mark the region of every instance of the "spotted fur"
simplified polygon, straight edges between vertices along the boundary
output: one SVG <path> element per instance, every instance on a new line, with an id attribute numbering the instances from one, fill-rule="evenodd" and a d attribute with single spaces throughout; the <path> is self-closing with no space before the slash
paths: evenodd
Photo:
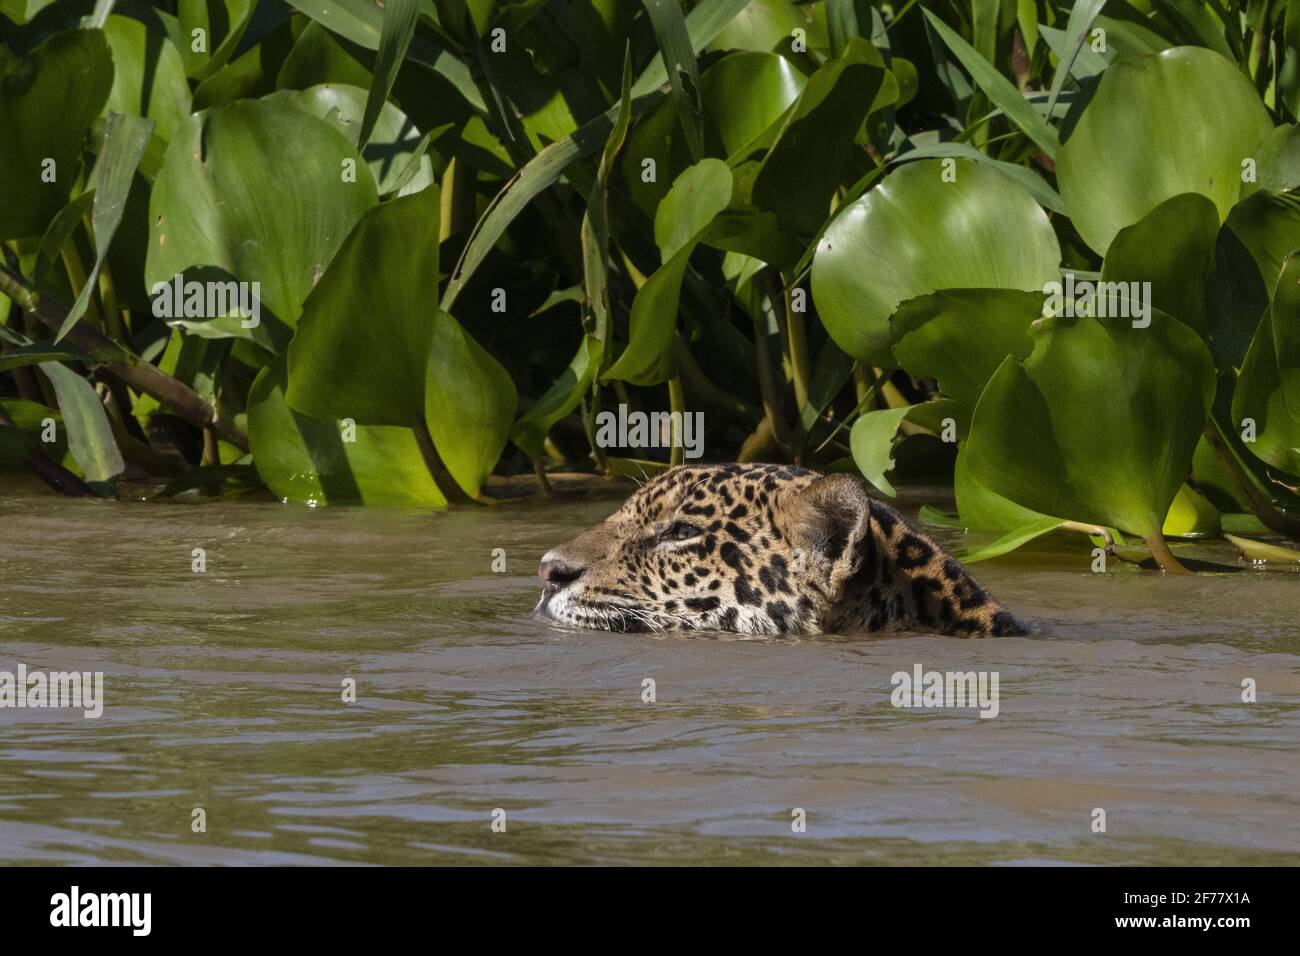
<path id="1" fill-rule="evenodd" d="M 1013 616 L 985 593 L 961 564 L 889 506 L 870 496 L 859 479 L 846 475 L 823 475 L 793 466 L 732 464 L 676 467 L 648 482 L 608 519 L 545 555 L 539 572 L 545 589 L 537 611 L 562 624 L 618 631 L 708 629 L 756 634 L 798 634 L 913 629 L 963 636 L 1013 635 L 1027 632 Z"/>

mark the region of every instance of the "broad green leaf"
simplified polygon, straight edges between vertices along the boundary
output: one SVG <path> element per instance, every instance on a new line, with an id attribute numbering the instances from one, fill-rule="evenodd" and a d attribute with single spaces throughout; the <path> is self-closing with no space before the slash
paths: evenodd
<path id="1" fill-rule="evenodd" d="M 1214 265 L 1219 226 L 1217 211 L 1208 197 L 1194 193 L 1184 193 L 1166 200 L 1155 207 L 1139 221 L 1120 230 L 1111 243 L 1102 266 L 1102 283 L 1097 290 L 1098 295 L 1105 295 L 1114 288 L 1105 284 L 1114 282 L 1143 284 L 1150 282 L 1150 293 L 1140 300 L 1177 318 L 1205 338 L 1208 333 L 1205 296 L 1206 281 Z"/>
<path id="2" fill-rule="evenodd" d="M 113 65 L 107 41 L 102 30 L 71 30 L 51 37 L 0 77 L 0 206 L 0 240 L 40 236 L 57 213 L 64 207 L 78 178 L 85 135 L 102 110 L 112 89 Z"/>
<path id="3" fill-rule="evenodd" d="M 865 479 L 889 497 L 896 497 L 896 490 L 884 475 L 895 466 L 892 452 L 894 439 L 899 425 L 911 409 L 906 407 L 872 410 L 864 413 L 855 420 L 850 433 L 850 446 L 855 464 Z"/>
<path id="4" fill-rule="evenodd" d="M 104 144 L 87 185 L 96 192 L 91 210 L 95 245 L 95 261 L 78 296 L 55 337 L 56 344 L 66 335 L 85 313 L 112 240 L 121 221 L 136 168 L 152 135 L 154 123 L 149 119 L 111 112 L 108 119 Z"/>
<path id="5" fill-rule="evenodd" d="M 419 4 L 417 0 L 388 0 L 383 9 L 383 18 L 379 44 L 373 74 L 356 143 L 363 151 L 369 142 L 381 109 L 385 105 L 414 33 Z"/>
<path id="6" fill-rule="evenodd" d="M 924 10 L 926 17 L 930 25 L 943 39 L 980 88 L 994 104 L 1004 111 L 1008 119 L 1036 144 L 1049 158 L 1055 159 L 1060 145 L 1058 133 L 1024 97 L 1011 81 L 1005 78 L 996 67 L 929 10 Z"/>
<path id="7" fill-rule="evenodd" d="M 1060 528 L 1063 523 L 1059 518 L 1042 517 L 1009 532 L 995 540 L 983 546 L 960 552 L 959 559 L 964 563 L 973 563 L 1001 556 L 1014 550 L 1035 539 Z"/>
<path id="8" fill-rule="evenodd" d="M 708 46 L 714 50 L 730 50 L 771 51 L 780 43 L 790 37 L 795 29 L 804 29 L 807 35 L 806 44 L 811 49 L 825 48 L 827 42 L 825 16 L 820 4 L 801 8 L 788 0 L 739 0 L 723 26 Z M 805 17 L 804 9 L 811 12 L 811 17 Z"/>
<path id="9" fill-rule="evenodd" d="M 426 373 L 437 308 L 440 192 L 435 185 L 419 193 L 386 202 L 367 211 L 357 223 L 304 303 L 296 333 L 288 351 L 288 403 L 294 408 L 320 419 L 352 419 L 361 424 L 414 425 L 424 417 Z"/>
<path id="10" fill-rule="evenodd" d="M 576 354 L 564 372 L 538 400 L 515 424 L 510 433 L 510 440 L 534 460 L 542 458 L 544 441 L 551 427 L 571 413 L 590 389 L 603 354 L 603 343 L 594 336 L 588 335 L 583 338 Z"/>
<path id="11" fill-rule="evenodd" d="M 421 134 L 408 117 L 392 103 L 382 103 L 380 112 L 362 154 L 381 196 L 397 191 L 397 195 L 407 195 L 421 191 L 435 180 L 432 161 L 421 153 Z M 335 126 L 351 142 L 355 140 L 368 97 L 364 89 L 341 83 L 327 83 L 300 90 L 281 90 L 266 97 L 266 101 L 290 105 Z M 412 161 L 416 164 L 413 175 L 405 182 L 401 181 Z"/>
<path id="12" fill-rule="evenodd" d="M 1040 205 L 1047 209 L 1064 214 L 1066 210 L 1063 200 L 1040 175 L 1027 167 L 995 159 L 962 142 L 945 142 L 916 148 L 908 151 L 890 161 L 891 166 L 928 158 L 958 157 L 978 162 L 998 171 L 1026 189 Z"/>
<path id="13" fill-rule="evenodd" d="M 1012 532 L 1038 523 L 1049 516 L 1021 505 L 993 491 L 973 475 L 968 464 L 968 442 L 963 442 L 959 447 L 954 470 L 954 494 L 960 519 L 965 526 L 974 530 Z"/>
<path id="14" fill-rule="evenodd" d="M 255 0 L 178 0 L 177 7 L 180 51 L 188 75 L 200 82 L 212 75 L 230 60 L 250 22 L 256 4 Z"/>
<path id="15" fill-rule="evenodd" d="M 1043 316 L 1044 294 L 1002 289 L 949 289 L 905 301 L 889 321 L 894 335 L 894 354 L 900 366 L 916 378 L 937 378 L 942 393 L 956 402 L 960 432 L 964 433 L 984 387 L 1009 354 L 1022 359 L 1030 353 L 1033 344 L 1029 334 L 1032 323 Z"/>
<path id="16" fill-rule="evenodd" d="M 254 463 L 261 478 L 275 494 L 286 501 L 313 504 L 349 502 L 384 505 L 402 505 L 439 508 L 447 504 L 427 467 L 411 428 L 392 426 L 355 425 L 355 437 L 339 422 L 313 418 L 293 410 L 284 399 L 285 361 L 283 355 L 259 373 L 248 394 L 248 434 Z"/>
<path id="17" fill-rule="evenodd" d="M 1154 309 L 1149 327 L 1133 328 L 1130 322 L 1090 318 L 1045 320 L 1035 331 L 1035 350 L 1023 363 L 1009 356 L 990 380 L 976 408 L 966 449 L 972 475 L 991 490 L 1031 509 L 1137 533 L 1145 538 L 1159 535 L 1170 506 L 1184 480 L 1213 399 L 1215 378 L 1212 359 L 1200 338 L 1184 324 Z"/>
<path id="18" fill-rule="evenodd" d="M 489 354 L 447 313 L 438 311 L 434 319 L 425 396 L 425 421 L 439 455 L 454 480 L 470 496 L 475 497 L 500 456 L 516 413 L 517 392 L 508 372 Z"/>
<path id="19" fill-rule="evenodd" d="M 88 483 L 102 485 L 110 481 L 124 470 L 125 464 L 115 441 L 107 415 L 94 389 L 86 379 L 57 362 L 48 362 L 39 366 L 54 388 L 67 436 L 69 450 L 79 466 L 82 476 Z"/>
<path id="20" fill-rule="evenodd" d="M 1273 130 L 1272 122 L 1249 80 L 1230 61 L 1202 47 L 1180 47 L 1114 65 L 1103 73 L 1098 88 L 1061 149 L 1057 165 L 1059 189 L 1083 240 L 1094 250 L 1104 255 L 1120 229 L 1137 222 L 1161 202 L 1183 193 L 1200 193 L 1214 202 L 1221 222 L 1238 199 L 1244 158 Z"/>
<path id="21" fill-rule="evenodd" d="M 852 39 L 841 56 L 825 64 L 809 78 L 797 101 L 786 115 L 772 147 L 763 158 L 752 187 L 752 201 L 757 208 L 775 213 L 780 228 L 805 235 L 815 235 L 828 215 L 830 199 L 838 185 L 854 139 L 886 74 L 883 59 L 875 47 L 863 39 Z"/>
<path id="22" fill-rule="evenodd" d="M 1242 365 L 1232 402 L 1232 417 L 1235 426 L 1241 429 L 1253 426 L 1254 441 L 1247 441 L 1244 446 L 1258 458 L 1293 475 L 1300 475 L 1300 254 L 1287 258 L 1277 281 L 1270 306 L 1260 322 Z"/>
<path id="23" fill-rule="evenodd" d="M 1248 177 L 1243 170 L 1240 196 L 1244 198 L 1259 190 L 1280 193 L 1300 187 L 1300 128 L 1293 125 L 1277 126 L 1256 148 L 1250 158 L 1255 161 L 1254 175 Z"/>
<path id="24" fill-rule="evenodd" d="M 761 137 L 774 138 L 777 124 L 808 81 L 786 58 L 776 54 L 745 51 L 726 55 L 704 71 L 700 80 L 706 154 L 739 162 L 763 145 Z M 692 161 L 671 102 L 665 99 L 642 118 L 630 135 L 622 166 L 623 174 L 633 200 L 650 218 L 674 180 Z M 655 178 L 648 182 L 642 177 L 645 161 L 654 160 Z"/>
<path id="25" fill-rule="evenodd" d="M 0 0 L 0 12 L 19 25 L 25 24 L 44 9 L 58 0 Z"/>
<path id="26" fill-rule="evenodd" d="M 306 297 L 357 220 L 378 201 L 375 184 L 367 166 L 346 138 L 332 126 L 286 105 L 264 101 L 241 101 L 188 118 L 169 146 L 163 168 L 155 182 L 150 204 L 150 244 L 145 277 L 150 291 L 182 274 L 189 280 L 257 282 L 261 313 L 258 325 L 245 329 L 237 313 L 228 309 L 223 315 L 171 316 L 172 323 L 210 337 L 244 336 L 276 352 L 286 345 Z M 287 188 L 275 170 L 293 169 L 292 188 Z"/>
<path id="27" fill-rule="evenodd" d="M 945 181 L 945 162 L 927 159 L 899 168 L 875 188 L 840 212 L 819 240 L 812 267 L 812 291 L 822 321 L 837 344 L 855 358 L 881 367 L 893 365 L 888 318 L 903 300 L 948 288 L 1000 288 L 1039 292 L 1059 277 L 1060 249 L 1048 217 L 1028 193 L 999 172 L 963 159 L 952 159 L 955 181 Z"/>
<path id="28" fill-rule="evenodd" d="M 111 48 L 114 72 L 112 87 L 105 110 L 146 117 L 155 122 L 157 135 L 164 141 L 169 141 L 177 128 L 190 113 L 191 94 L 181 56 L 161 27 L 120 15 L 112 15 L 106 22 L 104 32 Z"/>
<path id="29" fill-rule="evenodd" d="M 732 193 L 732 174 L 723 161 L 715 159 L 706 159 L 684 171 L 661 203 L 656 216 L 655 237 L 663 256 L 663 263 L 637 292 L 632 307 L 628 345 L 618 359 L 602 376 L 602 381 L 618 380 L 646 386 L 664 381 L 673 376 L 672 343 L 676 327 L 681 282 L 691 254 L 716 215 L 728 206 Z"/>
<path id="30" fill-rule="evenodd" d="M 1185 483 L 1180 486 L 1163 523 L 1162 534 L 1167 537 L 1202 538 L 1219 536 L 1223 531 L 1218 510 L 1201 494 Z"/>
<path id="31" fill-rule="evenodd" d="M 382 35 L 383 6 L 370 0 L 288 0 L 290 5 L 327 29 L 368 50 L 378 50 Z M 421 42 L 417 38 L 408 54 L 408 59 L 418 62 L 447 79 L 474 109 L 482 111 L 486 108 L 468 67 L 463 61 L 449 52 Z M 430 14 L 425 3 L 425 14 Z"/>

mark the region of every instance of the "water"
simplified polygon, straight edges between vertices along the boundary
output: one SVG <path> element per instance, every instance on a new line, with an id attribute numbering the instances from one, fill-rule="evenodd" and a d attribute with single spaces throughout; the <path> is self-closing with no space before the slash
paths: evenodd
<path id="1" fill-rule="evenodd" d="M 1053 543 L 977 573 L 1000 600 L 1045 629 L 1041 637 L 969 641 L 922 635 L 743 640 L 716 635 L 657 636 L 561 631 L 531 619 L 539 555 L 613 509 L 616 500 L 584 498 L 437 514 L 238 502 L 156 504 L 70 501 L 11 485 L 0 505 L 0 669 L 103 670 L 106 704 L 102 719 L 85 720 L 78 711 L 0 709 L 0 862 L 9 863 L 970 863 L 1300 863 L 1300 576 L 1247 572 L 1176 580 L 1125 568 L 1105 576 L 1086 572 L 1086 550 Z M 999 671 L 1000 716 L 981 720 L 974 711 L 902 711 L 889 705 L 892 673 L 928 669 Z M 492 548 L 506 549 L 507 573 L 491 573 Z M 1241 702 L 1243 678 L 1258 682 L 1258 703 Z M 206 549 L 207 573 L 191 572 L 193 548 Z M 657 702 L 641 702 L 643 679 L 656 681 Z M 806 811 L 807 832 L 792 833 L 793 809 Z M 1106 833 L 1092 832 L 1094 807 L 1106 810 Z M 356 680 L 356 703 L 341 701 L 344 679 Z M 494 809 L 506 811 L 505 833 L 491 830 Z M 206 832 L 192 832 L 194 809 L 206 812 Z"/>

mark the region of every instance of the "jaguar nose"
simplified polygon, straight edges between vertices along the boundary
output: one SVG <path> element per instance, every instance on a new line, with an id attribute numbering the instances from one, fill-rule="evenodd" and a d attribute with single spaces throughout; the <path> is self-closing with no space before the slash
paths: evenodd
<path id="1" fill-rule="evenodd" d="M 560 559 L 546 559 L 541 562 L 538 573 L 540 579 L 545 590 L 549 592 L 557 591 L 576 580 L 584 573 L 585 567 L 573 564 Z"/>

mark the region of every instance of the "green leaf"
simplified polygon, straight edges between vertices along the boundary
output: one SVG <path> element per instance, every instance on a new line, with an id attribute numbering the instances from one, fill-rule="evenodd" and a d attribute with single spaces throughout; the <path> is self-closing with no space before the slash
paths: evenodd
<path id="1" fill-rule="evenodd" d="M 894 466 L 892 451 L 893 443 L 899 425 L 912 408 L 906 407 L 872 410 L 864 413 L 855 420 L 850 433 L 850 447 L 854 461 L 864 478 L 889 497 L 895 497 L 897 492 L 885 476 Z"/>
<path id="2" fill-rule="evenodd" d="M 702 108 L 700 98 L 700 78 L 695 55 L 678 0 L 642 0 L 649 17 L 670 84 L 671 94 L 693 161 L 703 159 Z"/>
<path id="3" fill-rule="evenodd" d="M 425 420 L 437 451 L 451 476 L 466 493 L 475 498 L 500 456 L 516 413 L 517 393 L 509 373 L 490 355 L 447 313 L 439 311 L 434 320 L 425 397 Z"/>
<path id="4" fill-rule="evenodd" d="M 85 313 L 114 235 L 121 221 L 136 168 L 152 135 L 154 124 L 152 120 L 110 112 L 103 146 L 87 186 L 95 190 L 92 217 L 96 254 L 95 262 L 78 296 L 55 337 L 56 344 L 66 335 Z"/>
<path id="5" fill-rule="evenodd" d="M 51 37 L 0 77 L 0 195 L 0 240 L 39 236 L 67 202 L 73 185 L 77 182 L 85 136 L 107 101 L 113 82 L 113 64 L 104 32 L 99 30 L 71 30 Z"/>
<path id="6" fill-rule="evenodd" d="M 89 363 L 93 361 L 87 356 L 73 349 L 63 347 L 47 342 L 42 342 L 10 349 L 0 353 L 0 373 L 20 367 L 47 362 L 73 361 Z"/>
<path id="7" fill-rule="evenodd" d="M 1179 488 L 1162 525 L 1162 534 L 1167 537 L 1200 538 L 1217 538 L 1223 531 L 1218 510 L 1201 494 L 1184 482 Z"/>
<path id="8" fill-rule="evenodd" d="M 989 382 L 976 408 L 966 449 L 972 475 L 991 490 L 1033 510 L 1135 532 L 1144 538 L 1159 535 L 1169 508 L 1185 478 L 1214 396 L 1214 364 L 1203 342 L 1189 327 L 1154 309 L 1149 327 L 1133 328 L 1130 322 L 1090 318 L 1045 320 L 1035 332 L 1035 351 L 1022 363 L 1009 356 Z"/>
<path id="9" fill-rule="evenodd" d="M 1232 402 L 1232 418 L 1237 428 L 1244 429 L 1249 421 L 1254 426 L 1255 440 L 1246 442 L 1245 447 L 1259 459 L 1294 475 L 1300 475 L 1300 254 L 1287 258 L 1277 280 L 1271 304 L 1260 323 L 1244 359 Z"/>
<path id="10" fill-rule="evenodd" d="M 1064 202 L 1061 198 L 1042 177 L 1027 167 L 995 159 L 975 149 L 968 144 L 959 142 L 944 142 L 912 149 L 889 161 L 892 166 L 926 158 L 959 157 L 981 163 L 998 171 L 1028 191 L 1040 205 L 1055 212 L 1066 213 Z"/>
<path id="11" fill-rule="evenodd" d="M 655 223 L 655 237 L 663 257 L 663 265 L 651 275 L 637 293 L 632 307 L 628 345 L 618 359 L 602 376 L 602 381 L 619 380 L 641 385 L 650 385 L 665 381 L 673 375 L 672 343 L 676 325 L 681 282 L 691 254 L 717 214 L 727 207 L 732 195 L 732 175 L 726 164 L 718 159 L 706 159 L 683 172 L 660 204 Z"/>
<path id="12" fill-rule="evenodd" d="M 1107 294 L 1106 282 L 1151 283 L 1150 297 L 1144 301 L 1182 321 L 1204 338 L 1208 335 L 1205 295 L 1206 281 L 1214 265 L 1219 226 L 1217 210 L 1207 197 L 1194 193 L 1184 193 L 1166 200 L 1155 207 L 1139 221 L 1120 230 L 1111 243 L 1102 266 L 1102 285 L 1098 287 L 1098 295 Z"/>
<path id="13" fill-rule="evenodd" d="M 355 441 L 345 441 L 344 428 L 337 422 L 313 418 L 293 410 L 284 399 L 286 361 L 282 356 L 258 374 L 248 395 L 248 433 L 255 466 L 262 480 L 278 496 L 287 501 L 315 504 L 349 502 L 441 508 L 447 504 L 425 464 L 414 434 L 409 427 L 355 425 Z"/>
<path id="14" fill-rule="evenodd" d="M 45 8 L 53 4 L 57 0 L 0 0 L 0 11 L 16 23 L 20 25 L 27 23 Z"/>
<path id="15" fill-rule="evenodd" d="M 728 54 L 704 71 L 700 80 L 706 154 L 731 160 L 734 166 L 769 144 L 779 130 L 778 123 L 806 85 L 807 80 L 785 56 L 748 51 Z M 667 98 L 647 113 L 636 125 L 630 136 L 621 169 L 627 188 L 637 206 L 650 218 L 678 175 L 693 162 L 683 139 L 673 105 Z M 652 182 L 643 182 L 642 173 L 644 161 L 654 160 L 656 176 Z"/>
<path id="16" fill-rule="evenodd" d="M 107 483 L 124 470 L 125 464 L 115 441 L 107 415 L 94 389 L 86 379 L 55 361 L 40 366 L 54 388 L 67 436 L 69 450 L 79 466 L 83 478 L 92 485 Z"/>
<path id="17" fill-rule="evenodd" d="M 968 442 L 963 442 L 959 447 L 954 470 L 954 495 L 961 520 L 966 527 L 977 530 L 1012 532 L 1039 522 L 1049 516 L 1021 505 L 995 492 L 973 475 L 969 467 Z"/>
<path id="18" fill-rule="evenodd" d="M 1255 160 L 1255 175 L 1241 182 L 1240 193 L 1242 199 L 1261 189 L 1275 193 L 1285 192 L 1300 186 L 1300 128 L 1293 125 L 1277 126 L 1256 148 L 1251 158 Z"/>
<path id="19" fill-rule="evenodd" d="M 108 17 L 104 31 L 110 46 L 114 70 L 112 88 L 105 109 L 128 115 L 147 117 L 155 122 L 157 135 L 169 142 L 179 124 L 190 114 L 191 94 L 181 56 L 160 26 L 118 15 Z"/>
<path id="20" fill-rule="evenodd" d="M 583 395 L 588 392 L 594 379 L 603 354 L 603 343 L 594 336 L 586 335 L 575 355 L 564 372 L 523 416 L 515 424 L 510 433 L 510 440 L 534 460 L 542 458 L 545 438 L 552 427 L 577 407 Z"/>
<path id="21" fill-rule="evenodd" d="M 1060 249 L 1050 222 L 1031 196 L 1001 173 L 965 159 L 954 159 L 955 182 L 944 182 L 945 165 L 940 160 L 925 160 L 904 166 L 839 213 L 820 239 L 812 265 L 812 290 L 822 322 L 838 345 L 859 360 L 883 367 L 893 366 L 888 318 L 903 300 L 948 288 L 998 288 L 1039 291 L 1059 276 Z"/>
<path id="22" fill-rule="evenodd" d="M 387 202 L 368 210 L 359 220 L 304 303 L 297 330 L 288 352 L 288 402 L 293 408 L 321 419 L 352 419 L 360 424 L 414 425 L 423 419 L 425 408 L 425 379 L 437 308 L 440 213 L 440 192 L 434 185 L 419 193 Z"/>
<path id="23" fill-rule="evenodd" d="M 1051 115 L 1064 84 L 1088 38 L 1088 34 L 1093 22 L 1105 4 L 1106 0 L 1077 0 L 1071 9 L 1066 28 L 1066 46 L 1064 50 L 1057 50 L 1058 64 L 1053 76 L 1047 110 L 1047 115 Z"/>
<path id="24" fill-rule="evenodd" d="M 150 201 L 150 241 L 145 280 L 151 290 L 183 273 L 187 281 L 230 279 L 259 284 L 260 322 L 247 329 L 233 309 L 220 316 L 172 317 L 172 323 L 210 337 L 245 336 L 273 351 L 285 347 L 306 297 L 359 217 L 378 202 L 375 184 L 368 168 L 345 137 L 333 127 L 286 105 L 263 101 L 241 101 L 190 117 L 172 140 Z M 293 169 L 293 187 L 288 189 L 274 170 Z M 355 181 L 345 181 L 349 170 L 355 170 Z"/>
<path id="25" fill-rule="evenodd" d="M 1030 541 L 1060 528 L 1063 523 L 1059 518 L 1043 517 L 1013 530 L 983 546 L 964 551 L 958 557 L 964 563 L 975 563 L 997 557 L 1017 549 Z"/>
<path id="26" fill-rule="evenodd" d="M 937 378 L 942 394 L 955 400 L 961 434 L 965 432 L 984 387 L 1009 354 L 1022 359 L 1032 351 L 1031 324 L 1043 316 L 1044 294 L 1002 289 L 950 289 L 904 301 L 890 321 L 894 337 L 894 354 L 902 368 L 916 378 Z"/>
<path id="27" fill-rule="evenodd" d="M 1050 158 L 1055 161 L 1060 144 L 1058 133 L 998 69 L 929 10 L 924 10 L 925 15 L 930 25 L 943 39 L 980 88 L 996 106 L 1003 110 L 1007 117 Z"/>
<path id="28" fill-rule="evenodd" d="M 1248 79 L 1230 61 L 1203 47 L 1180 47 L 1113 65 L 1103 73 L 1098 88 L 1060 151 L 1057 164 L 1058 184 L 1078 232 L 1092 249 L 1104 255 L 1119 230 L 1140 220 L 1157 205 L 1184 192 L 1200 193 L 1214 202 L 1221 222 L 1239 197 L 1243 160 L 1273 129 L 1268 113 Z"/>
<path id="29" fill-rule="evenodd" d="M 383 18 L 378 50 L 374 67 L 373 78 L 366 101 L 357 144 L 363 151 L 368 143 L 381 109 L 386 103 L 396 77 L 413 37 L 419 5 L 418 0 L 387 0 L 383 8 Z"/>
<path id="30" fill-rule="evenodd" d="M 621 87 L 619 114 L 603 150 L 595 181 L 590 192 L 580 231 L 583 260 L 584 327 L 600 341 L 602 357 L 604 343 L 609 340 L 610 311 L 608 288 L 609 229 L 608 212 L 608 184 L 617 155 L 627 135 L 631 119 L 631 47 L 626 50 Z"/>
<path id="31" fill-rule="evenodd" d="M 381 109 L 362 153 L 380 194 L 410 195 L 421 191 L 436 180 L 431 160 L 424 156 L 427 146 L 407 115 L 391 103 L 381 103 Z M 368 96 L 364 89 L 341 83 L 324 83 L 301 90 L 280 90 L 266 97 L 265 101 L 291 106 L 335 126 L 351 143 L 356 139 Z M 409 171 L 412 175 L 403 181 Z M 414 163 L 414 170 L 408 169 Z"/>
<path id="32" fill-rule="evenodd" d="M 216 72 L 230 60 L 250 22 L 256 4 L 255 0 L 178 0 L 177 9 L 180 50 L 188 75 L 201 82 Z"/>
<path id="33" fill-rule="evenodd" d="M 440 307 L 449 311 L 462 289 L 516 216 L 542 191 L 557 181 L 571 163 L 600 149 L 608 139 L 620 111 L 617 104 L 566 137 L 542 150 L 510 179 L 480 218 L 444 291 Z M 685 18 L 693 49 L 698 53 L 748 0 L 702 0 Z M 640 97 L 653 91 L 667 78 L 662 59 L 657 58 L 648 65 L 632 88 L 634 107 Z M 308 6 L 308 0 L 291 0 L 302 9 Z"/>
<path id="34" fill-rule="evenodd" d="M 837 187 L 855 137 L 886 74 L 881 54 L 867 40 L 851 39 L 842 55 L 824 65 L 812 76 L 784 120 L 775 141 L 763 159 L 753 183 L 752 200 L 757 208 L 775 213 L 779 227 L 805 235 L 815 235 L 827 217 L 830 198 Z"/>

